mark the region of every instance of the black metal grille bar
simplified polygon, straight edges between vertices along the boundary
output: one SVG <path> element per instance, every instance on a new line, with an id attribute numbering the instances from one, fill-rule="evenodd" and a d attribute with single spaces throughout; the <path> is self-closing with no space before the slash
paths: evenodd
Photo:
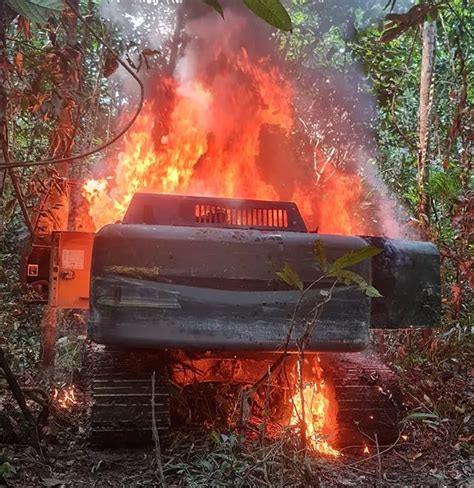
<path id="1" fill-rule="evenodd" d="M 264 230 L 283 230 L 297 232 L 307 232 L 306 227 L 295 204 L 289 202 L 230 199 L 226 198 L 182 196 L 158 194 L 136 193 L 124 218 L 123 223 L 130 224 L 190 226 L 239 228 L 252 228 Z"/>

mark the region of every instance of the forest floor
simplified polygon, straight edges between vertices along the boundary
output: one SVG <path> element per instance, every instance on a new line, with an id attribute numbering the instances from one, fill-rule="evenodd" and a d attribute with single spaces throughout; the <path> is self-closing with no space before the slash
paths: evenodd
<path id="1" fill-rule="evenodd" d="M 474 476 L 472 461 L 462 449 L 428 430 L 423 433 L 415 429 L 410 434 L 411 439 L 382 450 L 379 456 L 374 452 L 367 454 L 344 452 L 344 456 L 336 460 L 299 453 L 285 445 L 283 437 L 265 445 L 239 444 L 235 436 L 206 432 L 191 435 L 176 431 L 173 443 L 164 450 L 162 457 L 163 470 L 167 486 L 201 487 L 250 486 L 461 486 L 473 486 Z M 76 434 L 70 429 L 61 428 L 61 433 L 52 435 L 41 456 L 30 447 L 16 445 L 7 447 L 2 454 L 12 466 L 12 472 L 5 479 L 5 486 L 26 487 L 82 487 L 127 487 L 160 486 L 155 453 L 154 449 L 120 449 L 94 450 L 89 447 L 79 424 Z"/>
<path id="2" fill-rule="evenodd" d="M 362 446 L 342 450 L 342 456 L 336 459 L 298 450 L 295 432 L 284 430 L 278 437 L 262 442 L 248 439 L 242 442 L 235 433 L 210 425 L 190 426 L 185 430 L 173 430 L 169 445 L 164 446 L 161 459 L 166 486 L 182 486 L 186 487 L 269 486 L 474 486 L 474 467 L 472 455 L 473 424 L 472 411 L 473 402 L 472 375 L 469 347 L 452 349 L 454 343 L 431 343 L 429 354 L 413 353 L 413 339 L 402 338 L 403 348 L 393 346 L 400 343 L 400 337 L 390 340 L 386 341 L 386 362 L 399 373 L 406 411 L 400 423 L 400 435 L 396 443 L 363 453 Z M 26 444 L 0 444 L 0 470 L 3 465 L 3 486 L 22 487 L 124 487 L 161 486 L 156 453 L 154 447 L 135 449 L 92 449 L 87 440 L 87 395 L 78 382 L 75 405 L 65 411 L 50 412 L 49 418 L 42 430 L 44 439 L 40 454 Z M 14 409 L 15 405 L 7 390 L 0 400 L 5 411 Z M 31 375 L 27 373 L 19 380 L 26 384 L 31 381 Z"/>

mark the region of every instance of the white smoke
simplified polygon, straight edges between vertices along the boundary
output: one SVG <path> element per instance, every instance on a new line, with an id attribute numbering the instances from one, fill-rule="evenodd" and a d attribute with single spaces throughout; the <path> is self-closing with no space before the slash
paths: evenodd
<path id="1" fill-rule="evenodd" d="M 369 157 L 362 151 L 358 158 L 360 162 L 362 174 L 369 186 L 375 190 L 377 197 L 378 215 L 380 230 L 383 236 L 398 239 L 420 239 L 419 233 L 413 225 L 407 210 L 406 210 L 397 197 L 388 187 L 383 180 L 377 167 L 375 160 Z"/>

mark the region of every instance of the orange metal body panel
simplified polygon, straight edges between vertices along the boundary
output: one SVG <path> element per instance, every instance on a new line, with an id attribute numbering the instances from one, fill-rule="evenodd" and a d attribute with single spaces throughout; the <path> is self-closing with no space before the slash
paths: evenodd
<path id="1" fill-rule="evenodd" d="M 53 233 L 50 274 L 49 305 L 57 308 L 88 309 L 89 305 L 90 270 L 94 233 L 61 231 Z"/>

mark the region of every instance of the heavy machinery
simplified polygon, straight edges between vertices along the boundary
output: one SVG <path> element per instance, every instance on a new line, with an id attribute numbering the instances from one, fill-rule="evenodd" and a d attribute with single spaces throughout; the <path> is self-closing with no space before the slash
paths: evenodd
<path id="1" fill-rule="evenodd" d="M 309 313 L 334 288 L 318 319 L 317 326 L 306 344 L 306 352 L 345 353 L 339 356 L 322 354 L 323 362 L 334 385 L 338 407 L 338 444 L 356 442 L 361 432 L 378 435 L 380 441 L 392 437 L 396 410 L 390 384 L 393 380 L 387 368 L 376 367 L 374 360 L 354 361 L 348 353 L 362 351 L 369 345 L 369 328 L 433 327 L 439 321 L 440 311 L 439 257 L 435 246 L 429 243 L 401 241 L 370 237 L 322 235 L 308 232 L 296 205 L 292 203 L 139 193 L 135 195 L 121 224 L 107 225 L 95 235 L 92 256 L 88 335 L 92 342 L 106 347 L 96 349 L 96 367 L 93 383 L 94 405 L 92 409 L 93 435 L 101 442 L 124 436 L 130 439 L 151 438 L 152 412 L 155 424 L 165 431 L 169 423 L 169 398 L 166 381 L 167 366 L 186 355 L 187 359 L 214 358 L 235 361 L 242 357 L 263 358 L 282 352 L 285 344 L 290 352 L 297 352 L 297 339 L 303 335 Z M 315 240 L 321 241 L 329 262 L 367 246 L 375 246 L 383 250 L 379 255 L 359 263 L 351 268 L 380 291 L 382 298 L 370 298 L 356 285 L 334 284 L 334 278 L 323 278 L 314 256 Z M 304 293 L 278 279 L 277 273 L 287 264 L 298 274 L 304 284 Z M 155 375 L 155 408 L 153 413 L 150 404 L 151 378 L 154 371 Z"/>
<path id="2" fill-rule="evenodd" d="M 133 198 L 121 224 L 106 225 L 95 234 L 59 233 L 54 235 L 49 289 L 50 303 L 60 307 L 89 307 L 88 336 L 91 341 L 92 396 L 91 427 L 93 441 L 111 445 L 118 439 L 139 442 L 151 440 L 152 423 L 163 433 L 170 425 L 170 369 L 178 363 L 195 370 L 195 362 L 202 360 L 231 363 L 247 357 L 252 363 L 252 369 L 264 371 L 284 349 L 296 353 L 299 338 L 304 335 L 308 314 L 331 293 L 304 348 L 306 354 L 318 353 L 337 400 L 337 444 L 360 442 L 361 435 L 376 436 L 381 443 L 393 439 L 397 410 L 393 374 L 373 358 L 358 359 L 357 353 L 368 347 L 370 328 L 436 327 L 440 317 L 440 282 L 439 257 L 436 247 L 430 243 L 394 240 L 377 237 L 325 235 L 309 233 L 295 203 L 138 193 Z M 381 253 L 350 268 L 379 291 L 382 298 L 370 298 L 355 284 L 334 283 L 334 278 L 324 276 L 313 255 L 316 240 L 322 244 L 329 262 L 368 246 L 380 247 Z M 286 265 L 294 270 L 303 281 L 304 293 L 280 280 L 276 274 Z M 232 381 L 231 374 L 222 376 L 223 381 Z M 90 272 L 90 293 L 86 284 Z"/>

